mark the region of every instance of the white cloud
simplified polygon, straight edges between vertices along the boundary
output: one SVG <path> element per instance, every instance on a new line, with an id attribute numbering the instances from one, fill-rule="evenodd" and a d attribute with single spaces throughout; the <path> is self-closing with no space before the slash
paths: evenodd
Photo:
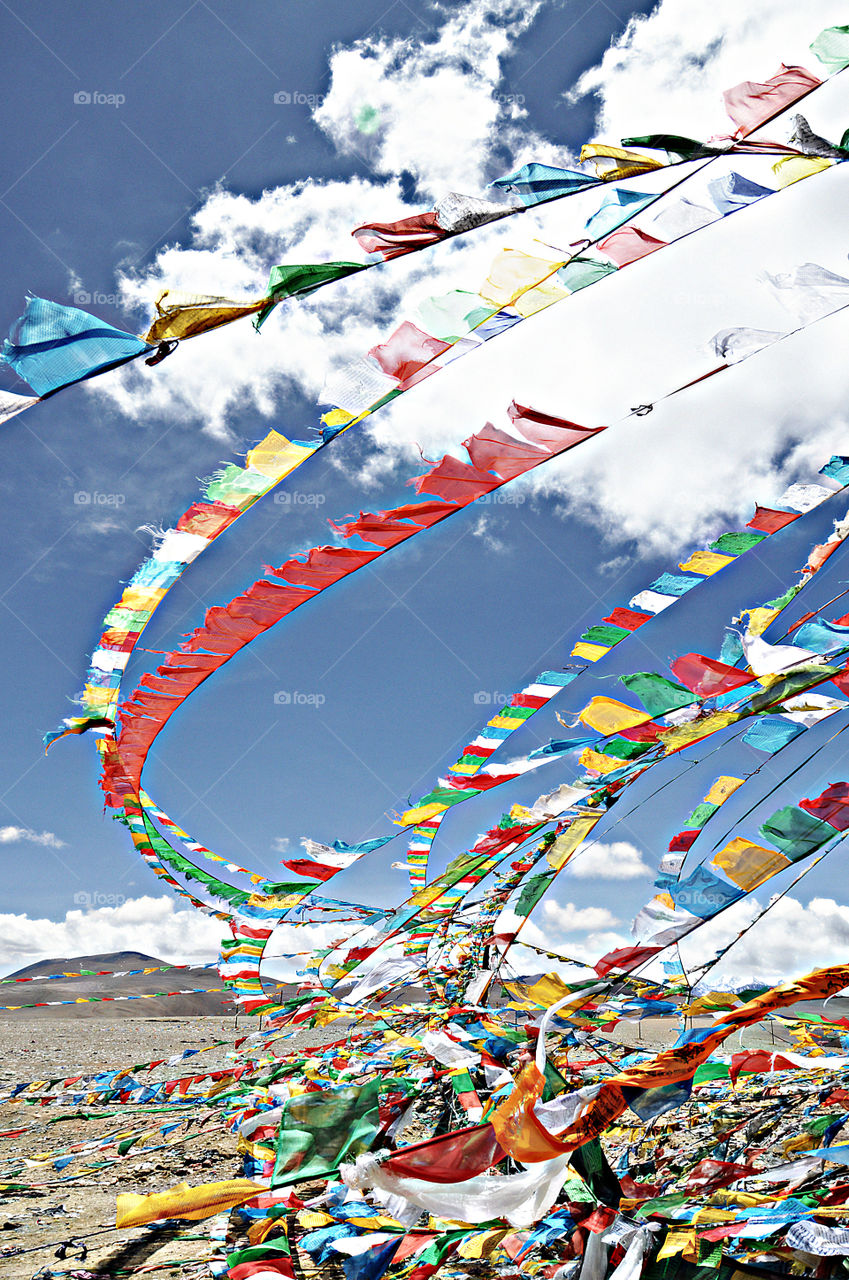
<path id="1" fill-rule="evenodd" d="M 579 853 L 568 866 L 566 874 L 585 879 L 622 880 L 634 879 L 651 874 L 651 868 L 643 861 L 641 852 L 634 846 L 624 840 L 607 844 L 594 844 L 588 848 L 585 858 Z"/>
<path id="2" fill-rule="evenodd" d="M 278 837 L 273 838 L 271 847 L 273 851 L 281 854 L 290 852 L 291 842 L 289 837 Z"/>
<path id="3" fill-rule="evenodd" d="M 482 514 L 469 529 L 470 534 L 481 541 L 487 550 L 493 552 L 502 552 L 505 548 L 506 543 L 492 532 L 492 520 L 488 517 Z"/>
<path id="4" fill-rule="evenodd" d="M 9 913 L 0 914 L 0 964 L 17 966 L 48 958 L 136 950 L 173 962 L 208 961 L 215 958 L 223 931 L 222 922 L 192 910 L 180 909 L 172 899 L 143 896 L 112 905 L 69 910 L 60 921 Z"/>
<path id="5" fill-rule="evenodd" d="M 229 936 L 225 923 L 193 909 L 182 908 L 174 899 L 147 895 L 106 905 L 70 909 L 60 921 L 12 913 L 0 913 L 0 969 L 10 970 L 44 959 L 134 950 L 175 963 L 207 963 L 216 959 L 222 937 Z M 267 948 L 270 957 L 278 957 L 267 966 L 270 976 L 289 978 L 306 963 L 306 956 L 294 954 L 307 952 L 312 948 L 326 946 L 343 931 L 343 926 L 330 923 L 312 926 L 281 925 L 272 936 Z M 95 893 L 91 895 L 95 902 L 113 896 Z"/>
<path id="6" fill-rule="evenodd" d="M 65 848 L 66 842 L 51 832 L 46 831 L 39 833 L 31 829 L 12 825 L 0 827 L 0 844 L 12 844 L 27 842 L 51 848 Z"/>
<path id="7" fill-rule="evenodd" d="M 376 173 L 384 175 L 412 174 L 422 194 L 435 198 L 450 190 L 475 193 L 485 184 L 491 152 L 527 140 L 527 130 L 522 128 L 522 112 L 509 95 L 494 92 L 502 77 L 502 60 L 518 35 L 530 25 L 541 6 L 540 0 L 520 4 L 513 0 L 478 0 L 452 12 L 434 38 L 376 39 L 370 36 L 332 55 L 330 88 L 314 118 L 342 152 L 359 156 Z M 538 159 L 545 159 L 553 149 L 538 139 L 536 149 Z"/>
<path id="8" fill-rule="evenodd" d="M 586 72 L 568 98 L 572 100 L 593 92 L 599 104 L 597 136 L 606 138 L 671 131 L 698 139 L 732 131 L 733 126 L 724 113 L 721 91 L 745 80 L 762 81 L 777 71 L 779 63 L 804 65 L 823 77 L 825 73 L 808 46 L 823 27 L 845 22 L 845 7 L 837 0 L 809 0 L 803 7 L 794 0 L 778 0 L 766 7 L 733 0 L 663 0 L 648 15 L 632 17 L 623 35 L 612 43 L 599 65 Z"/>
<path id="9" fill-rule="evenodd" d="M 571 902 L 559 903 L 549 899 L 543 902 L 541 913 L 546 925 L 556 933 L 565 934 L 588 931 L 596 931 L 616 924 L 619 920 L 605 907 L 588 907 L 580 908 Z"/>
<path id="10" fill-rule="evenodd" d="M 814 898 L 806 906 L 790 894 L 778 901 L 744 938 L 730 949 L 727 956 L 707 976 L 706 982 L 748 981 L 752 976 L 769 983 L 804 975 L 815 968 L 836 964 L 845 964 L 849 955 L 849 906 L 830 898 Z M 751 898 L 732 907 L 718 920 L 701 928 L 692 940 L 681 944 L 682 958 L 687 969 L 729 944 L 767 903 Z"/>

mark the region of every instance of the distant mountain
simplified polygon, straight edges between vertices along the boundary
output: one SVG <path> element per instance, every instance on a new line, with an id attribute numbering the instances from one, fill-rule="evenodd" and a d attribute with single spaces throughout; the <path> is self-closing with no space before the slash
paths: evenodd
<path id="1" fill-rule="evenodd" d="M 82 997 L 113 997 L 107 1000 L 15 1010 L 0 1010 L 0 1018 L 73 1019 L 223 1015 L 235 1012 L 230 993 L 207 991 L 223 986 L 214 967 L 175 968 L 160 972 L 113 977 L 107 975 L 15 983 L 12 978 L 39 978 L 50 974 L 105 970 L 110 973 L 164 966 L 169 962 L 137 951 L 120 951 L 71 957 L 53 958 L 24 967 L 0 982 L 0 1005 L 25 1005 L 57 1001 L 76 1001 Z M 147 999 L 114 999 L 170 991 L 189 991 L 193 994 Z"/>

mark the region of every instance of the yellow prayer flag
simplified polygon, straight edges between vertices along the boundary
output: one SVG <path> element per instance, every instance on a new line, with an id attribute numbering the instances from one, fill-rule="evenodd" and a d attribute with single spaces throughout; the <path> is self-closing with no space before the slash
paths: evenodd
<path id="1" fill-rule="evenodd" d="M 139 1226 L 165 1218 L 175 1218 L 199 1220 L 230 1209 L 251 1199 L 268 1189 L 264 1185 L 245 1179 L 235 1179 L 190 1187 L 185 1181 L 167 1191 L 145 1195 L 122 1193 L 117 1196 L 116 1228 L 123 1229 Z"/>
<path id="2" fill-rule="evenodd" d="M 460 1243 L 457 1250 L 458 1256 L 468 1259 L 478 1259 L 489 1258 L 501 1242 L 513 1229 L 509 1227 L 503 1228 L 494 1228 L 481 1232 L 477 1232 L 463 1239 Z"/>
<path id="3" fill-rule="evenodd" d="M 278 432 L 272 431 L 257 445 L 246 454 L 246 466 L 272 480 L 278 480 L 288 474 L 316 451 L 314 447 L 294 443 Z"/>
<path id="4" fill-rule="evenodd" d="M 565 260 L 553 261 L 510 248 L 501 250 L 492 263 L 489 274 L 479 292 L 482 299 L 499 307 L 510 305 L 523 293 L 546 280 L 565 264 Z"/>
<path id="5" fill-rule="evenodd" d="M 724 775 L 717 778 L 704 798 L 705 803 L 722 805 L 739 787 L 743 785 L 744 779 Z"/>
<path id="6" fill-rule="evenodd" d="M 145 611 L 153 611 L 166 593 L 166 588 L 154 589 L 150 588 L 128 587 L 123 591 L 120 603 L 122 607 L 140 612 Z"/>
<path id="7" fill-rule="evenodd" d="M 687 1252 L 692 1252 L 695 1247 L 696 1233 L 694 1229 L 678 1230 L 674 1229 L 669 1231 L 657 1257 L 658 1262 L 666 1257 L 670 1257 Z"/>
<path id="8" fill-rule="evenodd" d="M 524 319 L 567 297 L 570 292 L 553 276 L 542 284 L 528 290 L 520 295 L 513 304 L 515 309 Z"/>
<path id="9" fill-rule="evenodd" d="M 424 822 L 444 812 L 449 806 L 433 802 L 422 806 L 405 811 L 394 824 L 401 826 L 409 826 Z M 513 721 L 512 726 L 517 722 Z"/>
<path id="10" fill-rule="evenodd" d="M 529 808 L 519 804 L 514 804 L 509 811 L 509 815 L 516 823 L 529 824 L 534 821 L 533 816 Z"/>
<path id="11" fill-rule="evenodd" d="M 620 767 L 627 762 L 623 759 L 597 752 L 589 748 L 585 748 L 578 759 L 578 763 L 587 769 L 603 774 L 609 773 Z"/>
<path id="12" fill-rule="evenodd" d="M 597 176 L 607 181 L 616 180 L 646 172 L 663 167 L 662 163 L 636 152 L 606 144 L 584 144 L 580 154 L 580 163 L 592 161 L 596 170 Z M 604 164 L 606 160 L 617 161 L 609 167 Z"/>
<path id="13" fill-rule="evenodd" d="M 772 169 L 777 179 L 778 189 L 782 189 L 797 182 L 833 166 L 835 161 L 827 158 L 814 156 L 786 156 L 772 165 Z"/>
<path id="14" fill-rule="evenodd" d="M 779 614 L 781 609 L 774 608 L 758 607 L 751 610 L 744 610 L 738 620 L 742 623 L 745 618 L 749 619 L 747 629 L 750 635 L 761 636 Z"/>
<path id="15" fill-rule="evenodd" d="M 528 1001 L 545 1007 L 549 1007 L 571 993 L 572 989 L 557 974 L 550 973 L 530 984 L 516 981 L 512 982 L 505 982 L 505 987 L 517 1000 Z M 576 1000 L 585 998 L 580 993 L 576 993 Z"/>
<path id="16" fill-rule="evenodd" d="M 652 719 L 645 711 L 638 710 L 619 701 L 603 696 L 595 696 L 579 714 L 579 719 L 590 727 L 606 735 L 615 733 L 647 723 Z"/>
<path id="17" fill-rule="evenodd" d="M 596 816 L 579 817 L 571 823 L 567 830 L 557 837 L 546 853 L 546 859 L 550 867 L 556 870 L 561 869 L 600 820 L 602 815 Z"/>
<path id="18" fill-rule="evenodd" d="M 154 345 L 165 340 L 190 338 L 257 312 L 267 303 L 267 299 L 251 300 L 235 300 L 214 296 L 187 293 L 166 289 L 155 301 L 156 317 L 145 336 L 145 341 Z"/>
<path id="19" fill-rule="evenodd" d="M 712 575 L 732 562 L 737 557 L 720 554 L 716 552 L 700 550 L 691 554 L 688 560 L 679 564 L 681 570 L 700 574 L 706 576 Z"/>
<path id="20" fill-rule="evenodd" d="M 734 839 L 715 855 L 713 865 L 723 870 L 732 883 L 745 890 L 754 889 L 790 864 L 790 860 L 779 852 L 754 844 L 746 838 L 740 837 Z"/>
<path id="21" fill-rule="evenodd" d="M 570 656 L 574 656 L 594 662 L 598 660 L 610 651 L 610 646 L 604 646 L 586 642 L 580 641 L 575 644 Z"/>
<path id="22" fill-rule="evenodd" d="M 320 421 L 327 426 L 333 427 L 346 425 L 354 420 L 354 415 L 347 411 L 337 407 L 320 416 Z"/>
<path id="23" fill-rule="evenodd" d="M 742 714 L 738 712 L 717 712 L 710 715 L 674 728 L 663 734 L 664 755 L 669 755 L 726 727 L 742 718 Z"/>

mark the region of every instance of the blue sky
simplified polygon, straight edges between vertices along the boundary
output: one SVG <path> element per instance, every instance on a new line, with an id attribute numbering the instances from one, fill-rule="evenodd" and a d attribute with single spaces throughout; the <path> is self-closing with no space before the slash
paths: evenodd
<path id="1" fill-rule="evenodd" d="M 567 160 L 586 138 L 663 128 L 707 134 L 723 126 L 718 90 L 739 79 L 765 77 L 840 13 L 824 2 L 802 20 L 789 4 L 758 25 L 756 5 L 693 5 L 689 26 L 680 4 L 544 3 L 520 11 L 503 0 L 474 0 L 442 10 L 426 4 L 202 3 L 85 6 L 71 15 L 61 3 L 3 9 L 10 95 L 20 117 L 2 135 L 3 332 L 21 312 L 26 292 L 85 306 L 114 324 L 141 332 L 158 284 L 249 294 L 274 263 L 354 255 L 348 231 L 360 221 L 427 208 L 445 186 L 485 196 L 484 183 L 526 159 Z M 390 829 L 386 814 L 427 789 L 480 724 L 487 704 L 565 661 L 580 632 L 721 529 L 733 527 L 792 480 L 809 480 L 846 436 L 837 367 L 843 322 L 829 320 L 810 333 L 641 419 L 516 491 L 517 501 L 470 509 L 340 586 L 251 646 L 196 695 L 160 738 L 145 779 L 156 800 L 206 845 L 273 875 L 281 841 L 358 839 Z M 281 309 L 257 338 L 246 322 L 186 346 L 157 370 L 108 377 L 56 396 L 3 428 L 1 642 L 5 705 L 0 801 L 3 965 L 14 968 L 37 956 L 133 945 L 169 957 L 211 955 L 215 931 L 175 910 L 101 807 L 93 742 L 70 738 L 42 756 L 41 734 L 70 713 L 103 615 L 150 545 L 141 525 L 171 525 L 209 473 L 274 427 L 298 438 L 317 423 L 314 395 L 327 369 L 388 333 L 421 295 L 473 279 L 506 235 L 497 225 L 470 243 L 373 273 L 313 307 Z M 755 273 L 813 259 L 839 271 L 846 257 L 834 219 L 844 195 L 836 182 L 807 199 L 801 186 L 756 223 L 708 228 L 701 248 L 637 267 L 555 324 L 537 316 L 523 327 L 534 358 L 507 341 L 476 367 L 471 356 L 359 435 L 348 432 L 298 473 L 294 503 L 261 502 L 183 577 L 144 636 L 147 648 L 163 649 L 288 553 L 329 539 L 326 518 L 403 502 L 418 440 L 428 453 L 458 443 L 527 385 L 578 422 L 609 421 L 707 366 L 701 343 L 724 324 L 776 324 Z M 572 712 L 619 671 L 652 668 L 688 649 L 716 655 L 730 615 L 778 590 L 843 512 L 837 499 L 646 629 L 556 703 Z M 651 868 L 716 773 L 754 768 L 761 758 L 735 745 L 600 837 L 633 845 Z M 603 911 L 616 923 L 566 932 L 555 906 L 540 923 L 563 950 L 626 931 L 652 880 L 569 875 L 555 901 Z M 531 801 L 573 772 L 555 764 L 446 822 L 439 856 L 458 851 L 515 800 Z M 403 837 L 339 886 L 387 903 L 402 893 Z M 812 874 L 798 903 L 829 898 L 827 946 L 841 946 L 849 917 L 833 868 Z M 794 779 L 788 801 L 844 774 L 836 747 Z M 846 90 L 828 85 L 816 129 L 843 132 Z M 561 732 L 552 714 L 542 713 L 514 741 L 521 752 Z M 376 137 L 351 141 L 355 104 L 373 105 L 381 121 Z M 810 590 L 824 601 L 841 590 L 839 554 Z M 834 730 L 830 721 L 780 757 L 791 764 Z M 279 690 L 321 696 L 323 705 L 280 706 Z M 553 212 L 526 233 L 566 235 Z M 153 658 L 140 654 L 128 672 L 127 692 Z M 0 369 L 0 387 L 21 391 L 10 370 Z"/>

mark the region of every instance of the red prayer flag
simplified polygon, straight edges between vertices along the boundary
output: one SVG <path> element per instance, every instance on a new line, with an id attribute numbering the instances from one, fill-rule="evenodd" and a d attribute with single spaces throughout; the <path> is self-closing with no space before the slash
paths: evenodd
<path id="1" fill-rule="evenodd" d="M 450 344 L 429 335 L 410 322 L 405 320 L 390 336 L 385 343 L 378 344 L 367 353 L 377 362 L 384 373 L 404 384 L 435 358 L 450 349 Z"/>
<path id="2" fill-rule="evenodd" d="M 735 136 L 742 137 L 822 83 L 818 77 L 804 68 L 796 66 L 787 67 L 782 63 L 778 72 L 764 83 L 745 81 L 724 92 L 723 97 L 727 113 L 737 127 Z"/>
<path id="3" fill-rule="evenodd" d="M 473 465 L 483 470 L 494 471 L 502 478 L 508 480 L 526 472 L 548 457 L 548 452 L 528 443 L 523 442 L 497 428 L 490 422 L 480 431 L 475 433 L 463 442 Z"/>
<path id="4" fill-rule="evenodd" d="M 412 481 L 417 493 L 427 493 L 464 505 L 470 503 L 483 494 L 490 492 L 502 483 L 498 478 L 471 465 L 464 463 L 450 455 L 446 455 L 428 472 Z"/>
<path id="5" fill-rule="evenodd" d="M 387 548 L 396 545 L 418 531 L 422 526 L 393 519 L 391 512 L 382 512 L 378 514 L 360 512 L 359 518 L 349 523 L 338 525 L 331 520 L 327 521 L 336 532 L 347 538 L 357 535 L 364 540 Z"/>
<path id="6" fill-rule="evenodd" d="M 324 881 L 328 880 L 343 868 L 319 863 L 304 859 L 283 861 L 283 866 L 299 875 Z"/>
<path id="7" fill-rule="evenodd" d="M 732 1054 L 729 1070 L 729 1076 L 733 1085 L 743 1070 L 750 1074 L 797 1068 L 797 1065 L 779 1053 L 772 1053 L 766 1050 L 746 1051 Z M 747 1175 L 740 1173 L 734 1177 L 742 1177 Z M 711 1185 L 717 1186 L 722 1185 L 718 1182 Z"/>
<path id="8" fill-rule="evenodd" d="M 798 806 L 841 831 L 849 830 L 849 783 L 840 781 L 832 784 L 820 795 L 813 799 L 801 799 Z"/>
<path id="9" fill-rule="evenodd" d="M 210 503 L 193 503 L 179 519 L 176 526 L 177 530 L 187 532 L 212 539 L 241 514 L 240 509 L 218 502 Z"/>
<path id="10" fill-rule="evenodd" d="M 687 829 L 675 835 L 670 842 L 668 847 L 670 852 L 687 852 L 691 847 L 700 833 L 700 829 Z"/>
<path id="11" fill-rule="evenodd" d="M 442 239 L 448 234 L 440 225 L 434 210 L 389 223 L 364 224 L 351 232 L 366 253 L 379 253 L 386 261 Z"/>
<path id="12" fill-rule="evenodd" d="M 616 607 L 608 617 L 604 617 L 603 621 L 609 624 L 633 631 L 646 622 L 654 615 L 637 611 L 622 607 Z"/>
<path id="13" fill-rule="evenodd" d="M 670 668 L 678 681 L 694 692 L 704 697 L 714 697 L 750 683 L 753 677 L 750 673 L 698 654 L 690 653 L 676 658 Z"/>
<path id="14" fill-rule="evenodd" d="M 757 505 L 752 519 L 747 523 L 746 527 L 767 534 L 775 533 L 790 523 L 800 518 L 798 513 L 775 510 Z"/>
<path id="15" fill-rule="evenodd" d="M 343 547 L 324 546 L 311 548 L 305 562 L 293 559 L 272 571 L 289 582 L 321 589 L 337 582 L 351 572 L 379 556 L 383 552 Z"/>
<path id="16" fill-rule="evenodd" d="M 627 265 L 655 251 L 667 243 L 631 226 L 620 229 L 598 242 L 597 248 L 619 266 Z"/>
<path id="17" fill-rule="evenodd" d="M 490 1123 L 454 1131 L 454 1132 L 400 1149 L 387 1158 L 381 1166 L 384 1171 L 399 1177 L 413 1177 L 436 1183 L 452 1183 L 468 1179 L 484 1172 L 506 1156 Z"/>
<path id="18" fill-rule="evenodd" d="M 653 947 L 633 946 L 612 951 L 600 958 L 593 967 L 600 977 L 604 977 L 614 969 L 623 972 L 629 972 L 664 949 L 657 946 Z"/>
<path id="19" fill-rule="evenodd" d="M 564 419 L 537 411 L 514 401 L 508 408 L 508 416 L 513 424 L 525 438 L 554 455 L 574 446 L 605 429 L 607 427 L 588 428 Z"/>
<path id="20" fill-rule="evenodd" d="M 420 503 L 406 504 L 387 511 L 383 511 L 379 514 L 399 520 L 404 519 L 414 521 L 421 527 L 430 527 L 458 508 L 457 503 L 448 501 L 439 501 L 431 499 Z"/>

